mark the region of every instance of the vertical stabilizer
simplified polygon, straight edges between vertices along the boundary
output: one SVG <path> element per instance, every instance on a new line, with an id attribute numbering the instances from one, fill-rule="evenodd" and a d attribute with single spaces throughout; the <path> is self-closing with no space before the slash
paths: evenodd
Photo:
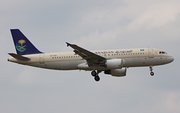
<path id="1" fill-rule="evenodd" d="M 43 53 L 41 52 L 31 43 L 19 29 L 12 29 L 10 30 L 11 32 L 14 43 L 15 48 L 18 55 L 34 54 Z"/>

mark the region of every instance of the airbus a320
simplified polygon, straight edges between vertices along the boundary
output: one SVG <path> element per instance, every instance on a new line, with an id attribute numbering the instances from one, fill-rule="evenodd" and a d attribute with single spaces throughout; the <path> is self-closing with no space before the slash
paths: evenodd
<path id="1" fill-rule="evenodd" d="M 153 76 L 154 74 L 153 70 L 153 66 L 163 65 L 166 64 L 170 63 L 175 59 L 170 55 L 168 54 L 164 51 L 160 49 L 150 48 L 139 48 L 127 49 L 105 50 L 100 50 L 90 51 L 79 46 L 75 44 L 73 44 L 66 42 L 67 46 L 72 48 L 74 52 L 65 52 L 49 53 L 45 53 L 38 50 L 26 37 L 19 29 L 11 29 L 12 39 L 13 37 L 14 44 L 16 51 L 16 53 L 7 53 L 12 57 L 8 58 L 8 61 L 20 64 L 25 65 L 42 68 L 57 70 L 82 70 L 91 71 L 91 75 L 94 77 L 95 81 L 99 81 L 100 80 L 99 73 L 104 72 L 104 74 L 113 75 L 111 76 L 120 77 L 126 76 L 127 68 L 132 67 L 142 67 L 146 66 L 150 68 L 150 75 Z"/>

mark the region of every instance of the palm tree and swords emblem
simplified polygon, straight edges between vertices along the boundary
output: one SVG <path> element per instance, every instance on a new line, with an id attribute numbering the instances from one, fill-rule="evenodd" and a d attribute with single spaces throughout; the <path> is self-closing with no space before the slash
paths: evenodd
<path id="1" fill-rule="evenodd" d="M 27 42 L 25 40 L 21 39 L 21 41 L 20 39 L 16 45 L 16 49 L 20 52 L 24 52 L 26 49 L 26 45 L 23 45 Z"/>

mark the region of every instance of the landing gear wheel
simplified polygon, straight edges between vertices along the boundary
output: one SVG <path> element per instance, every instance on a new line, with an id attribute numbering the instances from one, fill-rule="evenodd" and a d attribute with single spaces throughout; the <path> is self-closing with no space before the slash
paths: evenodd
<path id="1" fill-rule="evenodd" d="M 92 76 L 96 76 L 97 74 L 95 70 L 94 69 L 91 73 Z"/>
<path id="2" fill-rule="evenodd" d="M 154 72 L 150 72 L 150 75 L 153 76 L 154 74 Z"/>
<path id="3" fill-rule="evenodd" d="M 95 76 L 94 78 L 96 82 L 97 80 L 97 83 L 100 79 L 100 77 L 99 76 Z"/>
<path id="4" fill-rule="evenodd" d="M 154 75 L 153 68 L 152 66 L 148 67 L 150 68 L 150 75 L 153 76 Z"/>

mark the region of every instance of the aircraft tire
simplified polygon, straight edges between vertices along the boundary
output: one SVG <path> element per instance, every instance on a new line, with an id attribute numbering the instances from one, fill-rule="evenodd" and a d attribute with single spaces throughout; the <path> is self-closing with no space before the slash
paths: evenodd
<path id="1" fill-rule="evenodd" d="M 95 76 L 94 78 L 96 82 L 97 80 L 97 83 L 100 79 L 100 77 L 99 76 Z"/>
<path id="2" fill-rule="evenodd" d="M 97 74 L 95 70 L 94 69 L 91 73 L 91 75 L 95 77 Z"/>
<path id="3" fill-rule="evenodd" d="M 154 72 L 150 72 L 150 75 L 153 76 L 154 76 Z"/>

